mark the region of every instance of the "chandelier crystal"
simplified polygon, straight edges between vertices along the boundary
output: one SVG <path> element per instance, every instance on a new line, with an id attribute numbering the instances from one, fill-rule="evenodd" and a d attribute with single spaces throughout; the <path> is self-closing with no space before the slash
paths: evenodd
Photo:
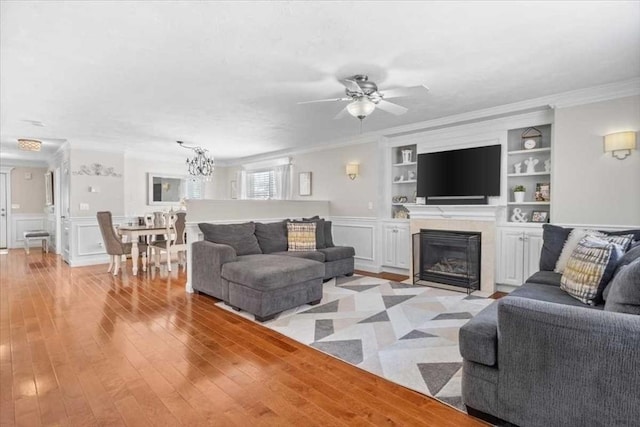
<path id="1" fill-rule="evenodd" d="M 198 146 L 187 146 L 181 141 L 176 141 L 179 145 L 185 148 L 193 150 L 195 153 L 195 157 L 191 158 L 187 158 L 186 163 L 189 174 L 194 178 L 209 180 L 214 172 L 214 161 L 213 157 L 207 157 L 207 150 Z"/>

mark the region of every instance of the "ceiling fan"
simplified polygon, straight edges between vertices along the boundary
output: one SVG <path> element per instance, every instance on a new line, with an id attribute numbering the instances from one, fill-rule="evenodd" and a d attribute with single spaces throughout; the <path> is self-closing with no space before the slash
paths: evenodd
<path id="1" fill-rule="evenodd" d="M 398 88 L 387 90 L 379 91 L 377 85 L 373 81 L 369 81 L 368 76 L 363 74 L 358 74 L 351 77 L 344 79 L 338 81 L 345 86 L 345 97 L 300 102 L 297 104 L 305 104 L 321 102 L 334 102 L 349 101 L 350 103 L 333 118 L 338 119 L 344 117 L 347 113 L 361 120 L 361 121 L 373 112 L 376 107 L 383 111 L 396 115 L 401 115 L 407 112 L 408 109 L 397 104 L 388 101 L 386 99 L 409 96 L 414 94 L 416 89 L 429 90 L 425 85 L 418 86 Z"/>

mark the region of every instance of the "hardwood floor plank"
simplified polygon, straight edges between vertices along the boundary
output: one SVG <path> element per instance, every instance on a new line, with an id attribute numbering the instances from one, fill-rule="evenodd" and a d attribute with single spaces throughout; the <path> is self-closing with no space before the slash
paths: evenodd
<path id="1" fill-rule="evenodd" d="M 34 250 L 29 256 L 19 250 L 11 250 L 1 259 L 0 320 L 0 424 L 5 425 L 71 425 L 75 426 L 114 425 L 192 426 L 215 425 L 227 426 L 348 425 L 477 426 L 483 423 L 436 401 L 363 371 L 215 306 L 215 299 L 202 295 L 192 295 L 184 293 L 185 271 L 153 270 L 135 277 L 130 274 L 130 261 L 124 273 L 116 277 L 107 273 L 104 265 L 70 269 L 59 257 Z M 403 277 L 390 275 L 384 279 L 400 281 Z"/>

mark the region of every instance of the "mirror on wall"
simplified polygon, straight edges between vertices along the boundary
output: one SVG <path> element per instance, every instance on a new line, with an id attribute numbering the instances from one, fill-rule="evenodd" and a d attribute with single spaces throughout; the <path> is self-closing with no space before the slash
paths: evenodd
<path id="1" fill-rule="evenodd" d="M 187 182 L 185 177 L 176 175 L 171 175 L 156 173 L 148 173 L 148 205 L 166 205 L 180 203 L 182 198 L 186 197 L 187 191 Z"/>

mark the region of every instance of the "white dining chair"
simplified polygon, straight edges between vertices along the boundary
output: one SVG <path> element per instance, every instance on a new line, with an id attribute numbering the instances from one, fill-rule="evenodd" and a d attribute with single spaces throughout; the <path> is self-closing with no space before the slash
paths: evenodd
<path id="1" fill-rule="evenodd" d="M 155 261 L 154 263 L 159 269 L 161 262 L 161 255 L 163 252 L 167 254 L 167 265 L 168 271 L 171 271 L 171 254 L 178 254 L 178 266 L 186 266 L 186 252 L 187 248 L 186 241 L 186 212 L 177 212 L 175 213 L 165 213 L 166 235 L 166 240 L 160 240 L 152 242 L 150 246 Z"/>

